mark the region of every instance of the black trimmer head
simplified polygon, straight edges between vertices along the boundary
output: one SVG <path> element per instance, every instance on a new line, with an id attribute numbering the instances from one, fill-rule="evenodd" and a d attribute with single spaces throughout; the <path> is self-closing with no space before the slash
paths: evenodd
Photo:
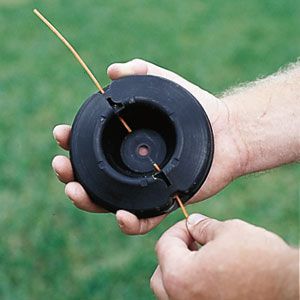
<path id="1" fill-rule="evenodd" d="M 178 207 L 173 195 L 178 194 L 184 203 L 193 196 L 203 183 L 209 172 L 213 156 L 213 136 L 211 127 L 206 114 L 199 102 L 186 90 L 174 82 L 155 76 L 129 76 L 113 81 L 105 90 L 105 94 L 95 93 L 82 106 L 76 116 L 72 128 L 70 156 L 76 178 L 86 190 L 93 202 L 110 211 L 115 212 L 120 209 L 128 210 L 141 218 L 157 216 L 173 210 Z M 120 121 L 118 116 L 122 117 L 133 131 L 129 134 Z M 157 171 L 153 167 L 154 162 L 160 166 L 161 171 Z"/>

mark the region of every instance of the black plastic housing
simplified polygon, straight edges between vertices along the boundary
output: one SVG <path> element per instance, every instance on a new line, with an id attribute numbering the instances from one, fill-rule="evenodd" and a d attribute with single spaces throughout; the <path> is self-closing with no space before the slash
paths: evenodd
<path id="1" fill-rule="evenodd" d="M 105 94 L 95 93 L 82 105 L 73 122 L 70 149 L 71 160 L 76 178 L 86 190 L 93 202 L 113 212 L 122 209 L 129 211 L 141 218 L 151 217 L 163 214 L 177 208 L 177 204 L 173 198 L 177 193 L 185 203 L 200 188 L 207 176 L 212 163 L 213 153 L 213 136 L 211 126 L 206 114 L 199 102 L 186 90 L 178 84 L 160 77 L 146 76 L 129 76 L 113 81 L 105 90 Z M 119 120 L 118 115 L 124 119 L 133 131 L 130 135 Z M 159 164 L 161 172 L 154 171 L 153 163 Z M 139 151 L 140 147 L 147 150 L 142 156 Z"/>

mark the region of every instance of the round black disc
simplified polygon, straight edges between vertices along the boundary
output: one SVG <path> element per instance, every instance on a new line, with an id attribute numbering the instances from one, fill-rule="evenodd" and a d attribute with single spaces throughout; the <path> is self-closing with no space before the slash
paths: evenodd
<path id="1" fill-rule="evenodd" d="M 165 158 L 166 154 L 166 146 L 164 141 L 160 134 L 155 131 L 147 129 L 138 129 L 126 136 L 123 141 L 121 147 L 121 157 L 126 166 L 133 171 L 139 173 L 145 173 L 153 171 L 153 162 L 157 163 L 159 166 Z"/>
<path id="2" fill-rule="evenodd" d="M 212 162 L 213 152 L 213 137 L 211 127 L 205 112 L 197 100 L 185 89 L 173 82 L 156 76 L 129 76 L 112 82 L 105 90 L 105 95 L 98 93 L 92 95 L 82 106 L 73 121 L 70 150 L 71 160 L 76 178 L 83 186 L 89 195 L 93 202 L 113 212 L 122 209 L 129 211 L 142 218 L 156 216 L 177 208 L 177 205 L 173 198 L 177 193 L 185 203 L 200 188 L 207 176 Z M 119 116 L 125 120 L 133 132 L 129 133 L 120 121 Z M 160 166 L 160 173 L 155 169 L 153 163 Z"/>

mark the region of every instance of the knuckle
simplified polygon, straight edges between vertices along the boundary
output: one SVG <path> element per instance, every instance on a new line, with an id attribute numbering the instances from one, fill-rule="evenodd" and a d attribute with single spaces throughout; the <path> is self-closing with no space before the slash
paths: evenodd
<path id="1" fill-rule="evenodd" d="M 247 223 L 239 219 L 231 219 L 233 220 L 228 220 L 224 222 L 224 223 L 227 228 L 238 230 L 246 227 L 244 226 L 247 226 Z"/>
<path id="2" fill-rule="evenodd" d="M 168 247 L 165 246 L 167 246 L 166 242 L 166 239 L 168 235 L 167 233 L 169 232 L 165 232 L 159 239 L 156 244 L 155 247 L 155 251 L 157 255 L 161 254 L 166 251 Z"/>
<path id="3" fill-rule="evenodd" d="M 199 235 L 203 240 L 207 240 L 210 230 L 210 228 L 212 225 L 214 221 L 214 220 L 207 218 L 209 219 L 206 219 L 202 221 L 201 220 L 201 225 L 199 229 Z"/>
<path id="4" fill-rule="evenodd" d="M 233 222 L 234 223 L 239 225 L 244 224 L 246 223 L 242 220 L 237 218 L 236 218 L 232 220 Z"/>
<path id="5" fill-rule="evenodd" d="M 135 58 L 130 61 L 136 63 L 144 62 L 144 60 L 140 58 Z"/>
<path id="6" fill-rule="evenodd" d="M 173 269 L 174 270 L 169 270 L 165 272 L 163 280 L 165 289 L 168 295 L 169 295 L 172 297 L 174 295 L 178 295 L 178 291 L 181 290 L 182 290 L 182 281 L 183 279 L 178 271 Z"/>

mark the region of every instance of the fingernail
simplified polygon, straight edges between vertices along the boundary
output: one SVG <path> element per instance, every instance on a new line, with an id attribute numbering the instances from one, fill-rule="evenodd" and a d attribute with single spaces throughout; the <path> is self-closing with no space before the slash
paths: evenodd
<path id="1" fill-rule="evenodd" d="M 117 67 L 117 63 L 112 63 L 114 64 L 109 65 L 107 69 L 107 73 L 110 72 Z"/>
<path id="2" fill-rule="evenodd" d="M 121 220 L 117 220 L 118 224 L 120 228 L 124 228 L 125 225 L 123 221 Z"/>
<path id="3" fill-rule="evenodd" d="M 56 139 L 56 133 L 57 135 L 56 131 L 56 127 L 58 126 L 55 125 L 52 130 L 53 137 Z"/>
<path id="4" fill-rule="evenodd" d="M 195 225 L 203 220 L 207 218 L 208 217 L 200 214 L 193 214 L 189 216 L 187 220 L 187 223 L 192 226 Z"/>

